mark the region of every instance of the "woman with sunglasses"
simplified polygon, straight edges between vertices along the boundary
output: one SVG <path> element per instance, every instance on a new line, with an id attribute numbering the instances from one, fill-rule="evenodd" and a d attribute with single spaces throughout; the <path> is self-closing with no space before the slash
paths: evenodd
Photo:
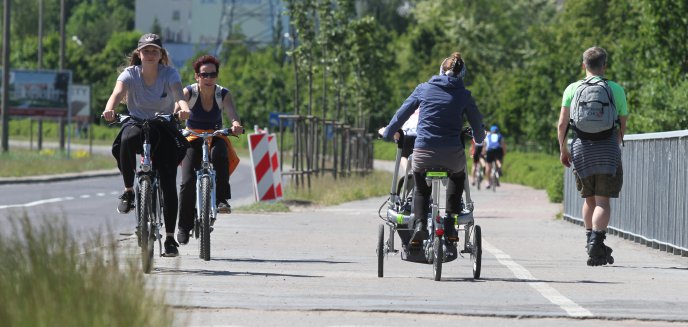
<path id="1" fill-rule="evenodd" d="M 203 55 L 194 61 L 193 65 L 197 82 L 184 88 L 184 97 L 189 103 L 191 113 L 186 123 L 186 128 L 199 133 L 217 130 L 223 126 L 223 111 L 231 121 L 231 130 L 234 135 L 241 134 L 243 129 L 238 116 L 229 90 L 216 84 L 220 65 L 219 61 L 212 55 Z M 179 210 L 179 216 L 177 240 L 180 244 L 187 244 L 189 240 L 189 235 L 194 225 L 194 221 L 196 186 L 196 176 L 195 172 L 200 166 L 202 154 L 202 139 L 192 135 L 186 138 L 191 143 L 182 162 L 182 179 L 180 187 Z M 229 179 L 230 175 L 238 165 L 239 159 L 230 142 L 226 136 L 215 136 L 212 140 L 210 151 L 210 159 L 216 171 L 216 194 L 218 213 L 229 213 L 231 209 L 227 201 L 231 198 Z"/>

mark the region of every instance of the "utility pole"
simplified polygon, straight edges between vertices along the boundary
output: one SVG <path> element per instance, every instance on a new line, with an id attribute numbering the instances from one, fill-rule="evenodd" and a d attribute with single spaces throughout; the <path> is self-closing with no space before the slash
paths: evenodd
<path id="1" fill-rule="evenodd" d="M 59 60 L 59 71 L 62 72 L 64 68 L 65 52 L 65 0 L 60 0 L 60 37 Z M 65 147 L 65 121 L 61 116 L 59 119 L 59 146 L 60 150 L 64 151 Z"/>
<path id="2" fill-rule="evenodd" d="M 42 69 L 43 43 L 42 41 L 43 37 L 43 0 L 38 0 L 38 39 L 37 62 L 37 68 L 38 70 Z M 38 117 L 37 128 L 38 132 L 37 139 L 37 147 L 38 151 L 42 151 L 43 135 L 43 117 Z"/>
<path id="3" fill-rule="evenodd" d="M 2 121 L 2 140 L 1 140 L 3 152 L 7 153 L 9 150 L 8 131 L 9 127 L 8 115 L 9 99 L 8 88 L 10 66 L 9 68 L 10 26 L 10 0 L 4 0 L 3 23 L 3 44 L 2 67 L 2 114 L 1 113 Z"/>

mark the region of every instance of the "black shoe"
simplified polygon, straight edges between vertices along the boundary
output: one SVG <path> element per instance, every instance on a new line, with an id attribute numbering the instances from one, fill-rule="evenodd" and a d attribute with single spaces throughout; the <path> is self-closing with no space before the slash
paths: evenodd
<path id="1" fill-rule="evenodd" d="M 190 231 L 185 229 L 181 227 L 178 227 L 177 238 L 178 243 L 182 245 L 188 244 L 189 241 Z"/>
<path id="2" fill-rule="evenodd" d="M 118 213 L 125 214 L 129 213 L 134 206 L 134 201 L 135 197 L 133 191 L 126 191 L 122 193 L 122 194 L 119 198 L 119 203 L 117 209 Z"/>
<path id="3" fill-rule="evenodd" d="M 221 200 L 217 205 L 217 207 L 218 213 L 227 214 L 231 213 L 231 206 L 225 201 L 227 200 Z"/>
<path id="4" fill-rule="evenodd" d="M 169 236 L 165 239 L 164 246 L 165 251 L 163 255 L 165 257 L 174 257 L 178 256 L 179 253 L 177 247 L 178 249 L 179 244 L 175 241 L 173 237 Z"/>
<path id="5" fill-rule="evenodd" d="M 611 255 L 612 250 L 604 244 L 606 236 L 604 231 L 593 231 L 589 239 L 587 250 L 589 257 L 587 261 L 587 266 L 599 266 L 613 263 L 613 259 Z"/>
<path id="6" fill-rule="evenodd" d="M 426 225 L 421 221 L 416 219 L 414 223 L 415 227 L 414 232 L 411 238 L 410 243 L 422 243 L 422 241 L 428 238 L 428 234 Z"/>
<path id="7" fill-rule="evenodd" d="M 456 215 L 451 215 L 447 214 L 445 217 L 444 226 L 444 233 L 446 237 L 449 241 L 457 241 L 458 239 L 458 231 L 456 227 L 455 228 L 455 223 L 457 218 Z"/>

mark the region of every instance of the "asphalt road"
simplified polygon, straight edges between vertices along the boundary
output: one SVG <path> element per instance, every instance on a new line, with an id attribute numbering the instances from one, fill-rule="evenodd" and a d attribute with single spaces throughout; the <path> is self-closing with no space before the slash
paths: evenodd
<path id="1" fill-rule="evenodd" d="M 71 230 L 80 234 L 102 234 L 112 233 L 116 235 L 128 235 L 132 233 L 136 224 L 133 211 L 125 215 L 117 213 L 116 208 L 119 196 L 123 189 L 123 182 L 117 170 L 94 173 L 89 173 L 100 177 L 83 178 L 82 174 L 69 174 L 49 176 L 41 176 L 17 180 L 10 183 L 10 179 L 0 179 L 0 222 L 5 222 L 11 217 L 22 217 L 26 214 L 34 221 L 61 219 L 66 221 Z M 233 199 L 229 201 L 232 206 L 239 206 L 254 203 L 249 159 L 244 159 L 240 164 L 231 180 Z M 0 235 L 11 231 L 8 227 L 0 230 Z M 180 182 L 181 172 L 178 172 L 177 186 Z"/>

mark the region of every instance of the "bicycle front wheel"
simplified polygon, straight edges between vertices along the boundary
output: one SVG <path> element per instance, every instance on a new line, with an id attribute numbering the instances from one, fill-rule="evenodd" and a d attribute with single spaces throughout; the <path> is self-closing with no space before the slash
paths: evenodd
<path id="1" fill-rule="evenodd" d="M 151 181 L 144 177 L 139 184 L 139 192 L 137 196 L 137 201 L 136 208 L 140 241 L 142 262 L 142 266 L 144 273 L 150 273 L 152 269 L 154 240 L 150 236 L 150 219 L 152 207 L 152 190 Z"/>
<path id="2" fill-rule="evenodd" d="M 444 260 L 443 241 L 442 243 L 441 237 L 435 236 L 433 242 L 433 276 L 435 281 L 439 281 L 441 280 L 443 260 Z"/>
<path id="3" fill-rule="evenodd" d="M 210 260 L 210 221 L 211 195 L 210 197 L 211 189 L 211 183 L 210 176 L 201 176 L 200 187 L 201 197 L 200 224 L 201 222 L 200 231 L 200 236 L 201 240 L 199 257 L 206 261 Z"/>

